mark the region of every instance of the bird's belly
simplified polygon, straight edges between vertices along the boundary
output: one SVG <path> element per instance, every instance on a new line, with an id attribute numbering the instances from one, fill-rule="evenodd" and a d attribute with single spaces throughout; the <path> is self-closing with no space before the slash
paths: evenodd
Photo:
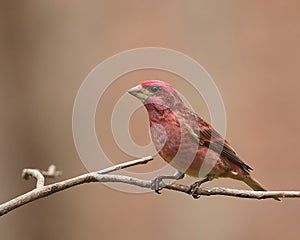
<path id="1" fill-rule="evenodd" d="M 191 176 L 199 178 L 209 175 L 216 177 L 220 177 L 228 171 L 230 167 L 227 161 L 221 160 L 219 154 L 205 147 L 192 142 L 188 143 L 181 143 L 179 147 L 175 147 L 167 142 L 166 143 L 159 152 L 160 156 L 167 162 L 172 166 L 181 172 L 185 173 Z"/>
<path id="2" fill-rule="evenodd" d="M 228 171 L 227 161 L 221 161 L 219 154 L 210 149 L 205 146 L 201 146 L 197 141 L 193 140 L 189 134 L 185 134 L 177 131 L 181 131 L 174 127 L 170 128 L 159 125 L 157 126 L 152 126 L 151 131 L 152 140 L 158 152 L 163 159 L 172 166 L 181 172 L 189 175 L 195 177 L 204 177 L 208 175 L 212 175 L 215 177 L 220 177 Z"/>

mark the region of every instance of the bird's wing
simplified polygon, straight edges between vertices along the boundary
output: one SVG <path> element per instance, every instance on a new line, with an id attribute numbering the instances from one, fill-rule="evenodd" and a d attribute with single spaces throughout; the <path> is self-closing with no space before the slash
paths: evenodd
<path id="1" fill-rule="evenodd" d="M 228 142 L 228 141 L 223 138 L 217 131 L 212 128 L 212 126 L 207 123 L 197 115 L 195 116 L 199 124 L 200 131 L 198 131 L 199 143 L 207 147 L 216 152 L 231 162 L 235 164 L 245 171 L 248 172 L 253 169 L 251 167 L 243 162 L 236 153 L 235 151 Z"/>

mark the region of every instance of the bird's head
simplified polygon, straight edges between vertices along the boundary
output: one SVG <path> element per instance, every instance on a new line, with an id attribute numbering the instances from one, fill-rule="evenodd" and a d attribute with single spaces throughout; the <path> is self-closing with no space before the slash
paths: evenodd
<path id="1" fill-rule="evenodd" d="M 175 89 L 169 84 L 165 82 L 157 80 L 147 80 L 136 86 L 128 90 L 128 94 L 129 93 L 134 96 L 141 100 L 146 107 L 150 105 L 152 105 L 161 110 L 166 109 L 171 109 L 175 107 L 176 106 L 183 104 L 183 103 Z"/>

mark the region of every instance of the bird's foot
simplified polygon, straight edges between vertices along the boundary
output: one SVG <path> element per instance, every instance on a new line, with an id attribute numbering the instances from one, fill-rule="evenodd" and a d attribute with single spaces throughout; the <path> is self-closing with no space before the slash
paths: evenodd
<path id="1" fill-rule="evenodd" d="M 197 192 L 201 184 L 202 183 L 198 183 L 201 181 L 198 181 L 194 183 L 190 186 L 189 192 L 190 196 L 191 194 L 193 198 L 198 199 L 200 196 Z"/>
<path id="2" fill-rule="evenodd" d="M 163 181 L 163 179 L 167 176 L 158 176 L 154 178 L 151 183 L 151 189 L 155 191 L 157 194 L 161 194 L 161 192 L 160 192 L 166 185 Z"/>
<path id="3" fill-rule="evenodd" d="M 208 177 L 205 178 L 199 181 L 197 181 L 191 185 L 189 190 L 189 194 L 193 196 L 192 197 L 196 199 L 200 198 L 201 195 L 197 193 L 198 190 L 203 183 L 212 180 Z"/>
<path id="4" fill-rule="evenodd" d="M 151 189 L 155 191 L 155 192 L 159 194 L 162 192 L 160 192 L 164 187 L 168 185 L 162 181 L 165 179 L 170 179 L 168 180 L 174 179 L 172 180 L 182 179 L 184 176 L 184 174 L 179 171 L 176 171 L 174 175 L 170 176 L 158 176 L 152 180 L 151 185 Z"/>

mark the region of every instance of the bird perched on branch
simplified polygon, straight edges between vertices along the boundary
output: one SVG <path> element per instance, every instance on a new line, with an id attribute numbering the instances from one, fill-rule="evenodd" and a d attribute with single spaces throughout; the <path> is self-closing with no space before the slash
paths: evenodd
<path id="1" fill-rule="evenodd" d="M 149 117 L 151 137 L 157 151 L 164 160 L 178 170 L 174 176 L 159 176 L 154 179 L 152 183 L 152 187 L 158 194 L 161 189 L 161 181 L 164 179 L 178 179 L 183 178 L 185 174 L 202 179 L 191 185 L 190 190 L 191 195 L 195 198 L 199 198 L 197 191 L 201 184 L 216 178 L 230 178 L 242 181 L 256 191 L 267 191 L 262 185 L 250 175 L 251 167 L 243 162 L 231 146 L 211 125 L 206 122 L 197 114 L 185 105 L 174 88 L 169 84 L 165 82 L 157 80 L 148 80 L 130 89 L 129 93 L 141 100 L 147 110 Z"/>

